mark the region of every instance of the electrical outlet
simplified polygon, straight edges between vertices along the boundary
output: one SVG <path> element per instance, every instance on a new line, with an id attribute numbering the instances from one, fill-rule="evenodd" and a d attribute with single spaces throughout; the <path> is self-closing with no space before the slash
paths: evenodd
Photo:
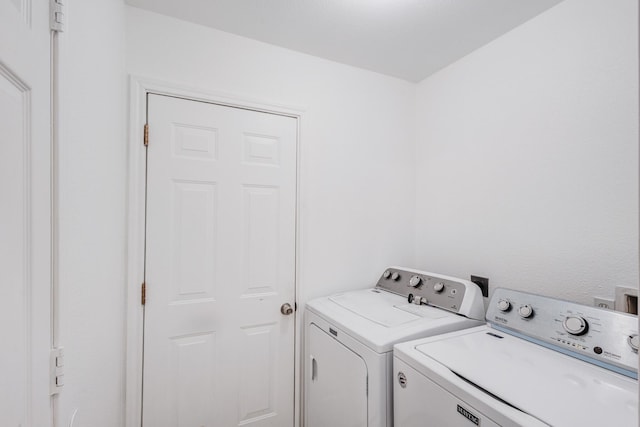
<path id="1" fill-rule="evenodd" d="M 594 297 L 594 306 L 596 307 L 603 308 L 611 310 L 614 310 L 614 299 L 612 298 L 600 297 Z"/>
<path id="2" fill-rule="evenodd" d="M 489 285 L 489 280 L 490 279 L 472 275 L 470 281 L 478 285 L 481 289 L 483 297 L 488 297 Z"/>

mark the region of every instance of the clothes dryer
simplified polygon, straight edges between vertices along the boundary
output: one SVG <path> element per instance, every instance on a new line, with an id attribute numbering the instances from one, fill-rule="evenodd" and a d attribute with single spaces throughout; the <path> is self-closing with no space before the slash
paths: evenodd
<path id="1" fill-rule="evenodd" d="M 479 287 L 472 282 L 442 275 L 398 267 L 392 267 L 385 270 L 374 288 L 340 293 L 307 302 L 305 317 L 305 339 L 304 414 L 306 427 L 391 427 L 393 422 L 392 403 L 392 351 L 394 343 L 481 325 L 484 318 L 483 298 Z"/>

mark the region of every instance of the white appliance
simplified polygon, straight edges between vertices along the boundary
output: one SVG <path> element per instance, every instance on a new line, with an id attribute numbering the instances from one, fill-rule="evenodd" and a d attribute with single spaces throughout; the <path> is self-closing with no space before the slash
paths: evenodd
<path id="1" fill-rule="evenodd" d="M 487 325 L 401 344 L 394 347 L 394 412 L 396 427 L 550 426 L 565 427 L 613 426 L 622 427 L 638 426 L 638 389 L 637 374 L 638 328 L 635 316 L 507 289 L 496 289 L 486 314 Z"/>
<path id="2" fill-rule="evenodd" d="M 484 306 L 480 288 L 470 281 L 415 270 L 393 267 L 385 271 L 374 288 L 336 294 L 310 301 L 306 306 L 305 331 L 305 427 L 392 427 L 392 352 L 394 343 L 481 325 L 484 318 Z"/>

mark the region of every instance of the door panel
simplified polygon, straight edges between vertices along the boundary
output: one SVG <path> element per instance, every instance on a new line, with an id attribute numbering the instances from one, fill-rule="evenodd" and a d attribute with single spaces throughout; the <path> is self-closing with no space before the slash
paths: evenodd
<path id="1" fill-rule="evenodd" d="M 48 2 L 0 0 L 0 339 L 0 358 L 5 369 L 0 387 L 0 425 L 10 427 L 49 426 L 51 422 L 49 387 L 49 351 L 51 344 L 50 294 L 51 282 L 50 131 Z"/>
<path id="2" fill-rule="evenodd" d="M 285 427 L 293 424 L 294 346 L 294 317 L 280 314 L 280 304 L 294 302 L 295 272 L 296 146 L 297 123 L 294 118 L 157 95 L 148 95 L 149 142 L 147 164 L 147 192 L 146 269 L 147 299 L 145 314 L 143 424 L 148 427 L 225 426 L 241 425 Z"/>
<path id="3" fill-rule="evenodd" d="M 243 210 L 242 225 L 244 245 L 243 257 L 244 263 L 243 297 L 249 297 L 264 294 L 277 294 L 278 282 L 278 242 L 279 232 L 278 227 L 280 215 L 279 196 L 279 187 L 271 186 L 244 185 L 242 189 L 243 197 Z"/>
<path id="4" fill-rule="evenodd" d="M 214 407 L 207 399 L 212 394 L 214 383 L 213 374 L 216 362 L 216 337 L 214 332 L 194 335 L 174 337 L 170 338 L 169 372 L 167 376 L 172 382 L 167 384 L 171 393 L 171 400 L 176 406 L 178 417 L 181 425 L 198 426 L 203 425 L 200 420 L 211 419 L 215 416 Z"/>
<path id="5" fill-rule="evenodd" d="M 240 399 L 239 416 L 240 424 L 250 424 L 263 418 L 275 416 L 277 411 L 275 397 L 278 391 L 276 388 L 277 360 L 278 331 L 275 323 L 264 325 L 242 326 L 243 335 L 240 350 L 241 363 L 240 378 Z"/>
<path id="6" fill-rule="evenodd" d="M 174 301 L 213 298 L 215 293 L 214 282 L 215 261 L 213 263 L 215 250 L 215 224 L 217 205 L 216 185 L 211 183 L 174 182 L 173 188 L 175 204 L 174 209 L 174 223 L 172 227 L 175 238 L 172 245 L 173 276 L 171 283 Z"/>
<path id="7" fill-rule="evenodd" d="M 0 360 L 12 369 L 5 371 L 8 376 L 5 384 L 13 386 L 0 387 L 0 425 L 17 426 L 27 419 L 29 362 L 30 355 L 28 344 L 29 331 L 30 281 L 26 273 L 29 268 L 28 249 L 28 195 L 25 191 L 28 181 L 26 166 L 28 161 L 24 133 L 25 92 L 8 80 L 6 76 L 0 76 L 0 133 L 2 140 L 0 147 L 0 199 L 2 203 L 0 210 L 0 258 L 0 270 L 2 274 L 2 286 L 0 286 L 0 333 L 2 337 L 3 345 L 0 349 Z"/>

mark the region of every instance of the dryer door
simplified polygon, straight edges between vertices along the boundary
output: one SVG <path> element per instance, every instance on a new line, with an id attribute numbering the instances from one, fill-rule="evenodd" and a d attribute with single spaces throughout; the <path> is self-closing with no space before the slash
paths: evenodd
<path id="1" fill-rule="evenodd" d="M 306 380 L 307 386 L 307 427 L 358 427 L 367 426 L 367 368 L 363 359 L 357 354 L 343 345 L 324 331 L 313 324 L 309 328 L 309 359 L 310 367 L 307 371 L 309 376 Z"/>

